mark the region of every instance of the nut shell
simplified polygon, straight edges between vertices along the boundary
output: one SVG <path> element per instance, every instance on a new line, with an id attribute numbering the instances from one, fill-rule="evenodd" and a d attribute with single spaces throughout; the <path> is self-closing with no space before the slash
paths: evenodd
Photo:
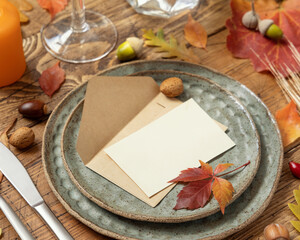
<path id="1" fill-rule="evenodd" d="M 168 78 L 163 81 L 160 86 L 160 91 L 168 97 L 176 97 L 180 95 L 183 91 L 184 89 L 183 84 L 181 79 L 176 77 L 170 77 L 172 78 Z"/>
<path id="2" fill-rule="evenodd" d="M 249 11 L 247 12 L 243 15 L 242 22 L 245 27 L 249 29 L 256 29 L 259 21 L 259 19 L 257 15 L 254 11 Z"/>
<path id="3" fill-rule="evenodd" d="M 259 32 L 264 36 L 265 36 L 267 31 L 269 28 L 274 22 L 272 19 L 266 19 L 259 21 L 258 26 Z"/>
<path id="4" fill-rule="evenodd" d="M 10 144 L 19 149 L 23 149 L 28 147 L 29 146 L 34 142 L 35 136 L 35 135 L 32 129 L 27 127 L 22 127 L 18 129 L 10 136 L 9 141 Z"/>
<path id="5" fill-rule="evenodd" d="M 274 223 L 267 225 L 266 228 L 264 230 L 264 236 L 266 240 L 290 240 L 289 233 L 286 227 L 280 224 Z"/>

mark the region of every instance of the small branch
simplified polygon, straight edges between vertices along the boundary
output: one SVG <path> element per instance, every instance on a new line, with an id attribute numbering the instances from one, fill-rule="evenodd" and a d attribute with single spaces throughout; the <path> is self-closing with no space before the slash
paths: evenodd
<path id="1" fill-rule="evenodd" d="M 240 166 L 235 169 L 228 172 L 224 173 L 220 175 L 216 175 L 216 177 L 221 177 L 228 174 L 233 172 L 243 167 L 245 167 L 250 164 L 250 161 L 248 161 L 248 162 Z"/>

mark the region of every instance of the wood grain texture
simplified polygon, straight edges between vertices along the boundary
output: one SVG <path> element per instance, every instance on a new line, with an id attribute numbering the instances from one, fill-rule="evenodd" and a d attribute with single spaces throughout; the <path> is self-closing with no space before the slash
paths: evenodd
<path id="1" fill-rule="evenodd" d="M 41 160 L 41 151 L 42 137 L 47 119 L 29 120 L 24 118 L 18 113 L 17 108 L 24 101 L 36 98 L 44 101 L 53 109 L 66 94 L 80 84 L 107 67 L 119 64 L 114 51 L 105 58 L 97 62 L 86 64 L 72 64 L 61 62 L 61 67 L 66 71 L 66 80 L 61 89 L 51 99 L 43 93 L 38 84 L 38 79 L 42 71 L 57 62 L 42 46 L 39 32 L 42 25 L 50 22 L 50 15 L 38 5 L 36 0 L 28 0 L 35 7 L 31 12 L 26 13 L 30 19 L 30 23 L 22 25 L 23 42 L 27 65 L 26 71 L 22 78 L 13 85 L 0 89 L 0 131 L 6 128 L 14 117 L 18 117 L 18 122 L 11 132 L 19 127 L 24 126 L 32 127 L 36 135 L 36 139 L 33 146 L 23 151 L 12 148 L 12 150 L 18 157 L 29 173 L 45 201 L 58 218 L 75 239 L 97 239 L 104 240 L 111 239 L 95 232 L 68 214 L 52 192 L 45 178 Z M 196 54 L 200 56 L 200 64 L 210 67 L 230 76 L 244 84 L 261 98 L 273 114 L 287 103 L 273 77 L 269 74 L 260 74 L 255 72 L 249 60 L 234 59 L 226 47 L 226 37 L 228 33 L 225 27 L 225 21 L 231 14 L 228 0 L 203 0 L 199 8 L 191 11 L 193 17 L 205 27 L 209 35 L 207 50 L 195 49 Z M 141 28 L 163 28 L 167 36 L 172 33 L 178 40 L 183 41 L 183 28 L 187 20 L 187 12 L 170 19 L 164 19 L 140 15 L 136 13 L 125 0 L 86 0 L 86 8 L 98 11 L 109 17 L 116 25 L 118 32 L 118 45 L 130 36 L 142 37 Z M 288 221 L 296 219 L 288 208 L 287 203 L 295 203 L 292 191 L 299 186 L 299 181 L 292 176 L 288 167 L 288 161 L 300 162 L 300 147 L 298 146 L 285 155 L 283 169 L 279 185 L 274 197 L 266 210 L 257 220 L 241 231 L 227 238 L 244 240 L 249 239 L 263 239 L 263 230 L 265 226 L 273 222 L 281 223 L 289 229 L 292 239 L 299 235 Z M 0 193 L 26 225 L 36 239 L 55 239 L 54 235 L 5 178 L 1 185 Z M 13 239 L 20 239 L 4 215 L 0 211 L 0 226 L 3 230 L 2 239 L 8 240 Z M 154 48 L 144 47 L 141 59 L 159 59 L 160 55 L 154 52 Z M 67 10 L 71 7 L 69 3 Z"/>

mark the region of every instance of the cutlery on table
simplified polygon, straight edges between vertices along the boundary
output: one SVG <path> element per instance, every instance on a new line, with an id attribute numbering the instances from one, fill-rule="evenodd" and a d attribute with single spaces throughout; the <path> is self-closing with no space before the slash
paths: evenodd
<path id="1" fill-rule="evenodd" d="M 12 225 L 13 227 L 16 231 L 19 236 L 22 240 L 34 240 L 33 236 L 31 234 L 22 222 L 17 215 L 6 201 L 0 195 L 0 207 L 2 211 L 5 215 L 6 217 Z"/>
<path id="2" fill-rule="evenodd" d="M 32 208 L 34 208 L 43 219 L 45 222 L 51 229 L 59 240 L 71 240 L 73 239 L 63 226 L 58 220 L 45 203 L 31 179 L 29 175 L 24 167 L 14 154 L 4 145 L 0 142 L 0 170 L 6 177 Z"/>

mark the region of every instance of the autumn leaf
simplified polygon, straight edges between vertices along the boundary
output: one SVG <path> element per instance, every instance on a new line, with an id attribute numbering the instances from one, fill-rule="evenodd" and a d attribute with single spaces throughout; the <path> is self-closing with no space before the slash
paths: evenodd
<path id="1" fill-rule="evenodd" d="M 296 48 L 300 52 L 300 0 L 288 0 L 284 1 L 268 0 L 269 1 L 259 0 L 255 0 L 255 9 L 261 19 L 271 19 L 283 30 L 284 38 L 280 41 L 275 41 L 263 36 L 257 31 L 250 30 L 243 26 L 242 21 L 242 17 L 247 11 L 251 10 L 250 1 L 244 0 L 231 0 L 232 17 L 225 22 L 229 32 L 227 39 L 227 47 L 236 58 L 250 58 L 256 71 L 261 72 L 270 69 L 259 59 L 265 60 L 266 56 L 285 77 L 289 74 L 286 72 L 287 67 L 296 71 L 300 71 L 300 66 L 293 57 L 293 55 L 289 47 L 288 39 Z"/>
<path id="2" fill-rule="evenodd" d="M 163 57 L 166 58 L 174 58 L 174 57 L 187 61 L 198 62 L 201 60 L 193 53 L 192 49 L 188 49 L 185 45 L 186 44 L 182 43 L 178 44 L 177 40 L 172 36 L 169 37 L 169 41 L 166 41 L 164 37 L 164 33 L 162 29 L 158 30 L 156 36 L 154 33 L 151 29 L 147 30 L 143 28 L 144 35 L 143 33 L 143 38 L 145 38 L 145 44 L 148 46 L 156 47 L 156 51 L 159 52 L 164 52 Z"/>
<path id="3" fill-rule="evenodd" d="M 205 48 L 207 43 L 207 34 L 205 28 L 199 23 L 192 18 L 191 14 L 189 14 L 188 19 L 188 21 L 184 28 L 184 34 L 185 38 L 192 46 L 200 48 Z"/>
<path id="4" fill-rule="evenodd" d="M 220 206 L 221 211 L 224 215 L 226 205 L 229 203 L 232 198 L 232 195 L 234 191 L 234 189 L 231 183 L 225 179 L 214 177 L 214 181 L 212 186 L 212 190 L 215 198 L 218 202 Z"/>
<path id="5" fill-rule="evenodd" d="M 178 200 L 176 205 L 173 209 L 178 210 L 184 208 L 191 210 L 196 209 L 202 207 L 204 207 L 207 202 L 208 201 L 211 194 L 212 188 L 212 183 L 213 179 L 211 177 L 210 179 L 201 181 L 196 181 L 188 183 L 181 191 L 178 195 Z"/>
<path id="6" fill-rule="evenodd" d="M 6 129 L 3 129 L 5 130 L 1 133 L 0 138 L 0 142 L 1 142 L 8 148 L 10 148 L 9 143 L 8 136 L 8 132 L 12 129 L 15 124 L 17 120 L 17 119 L 16 117 Z"/>
<path id="7" fill-rule="evenodd" d="M 18 9 L 19 14 L 20 18 L 20 22 L 25 23 L 29 21 L 29 18 L 21 11 L 31 11 L 33 7 L 32 6 L 28 1 L 24 0 L 7 0 L 10 2 Z"/>
<path id="8" fill-rule="evenodd" d="M 210 198 L 212 191 L 215 198 L 218 202 L 220 206 L 221 211 L 224 215 L 226 205 L 231 201 L 234 190 L 233 185 L 227 180 L 220 177 L 239 169 L 251 163 L 249 162 L 229 172 L 218 175 L 216 175 L 224 171 L 229 167 L 233 165 L 229 163 L 223 164 L 218 164 L 214 171 L 209 164 L 205 163 L 200 160 L 201 168 L 189 168 L 185 170 L 181 171 L 180 175 L 176 178 L 170 181 L 176 183 L 180 182 L 187 183 L 180 192 L 177 197 L 178 197 L 176 205 L 174 208 L 176 210 L 183 209 L 183 208 L 191 210 L 199 208 L 204 207 Z"/>
<path id="9" fill-rule="evenodd" d="M 292 101 L 288 104 L 288 105 L 281 109 L 276 112 L 275 117 L 277 121 L 280 131 L 283 143 L 285 150 L 290 149 L 294 146 L 300 141 L 300 118 L 299 113 L 298 113 L 296 104 Z"/>
<path id="10" fill-rule="evenodd" d="M 61 86 L 65 79 L 65 74 L 64 70 L 60 68 L 59 64 L 61 63 L 59 62 L 58 61 L 55 65 L 43 71 L 39 79 L 39 83 L 41 88 L 47 95 L 51 97 Z"/>
<path id="11" fill-rule="evenodd" d="M 65 8 L 68 3 L 68 0 L 38 0 L 39 5 L 43 8 L 47 10 L 48 10 L 51 15 L 51 16 L 53 19 L 55 15 L 60 12 Z"/>
<path id="12" fill-rule="evenodd" d="M 300 220 L 300 190 L 295 190 L 293 192 L 295 199 L 297 203 L 298 204 L 295 204 L 289 203 L 288 206 L 293 213 L 298 219 L 299 220 Z M 291 224 L 295 227 L 298 232 L 300 232 L 300 221 L 295 221 L 291 221 Z M 299 188 L 300 189 L 300 185 Z"/>

